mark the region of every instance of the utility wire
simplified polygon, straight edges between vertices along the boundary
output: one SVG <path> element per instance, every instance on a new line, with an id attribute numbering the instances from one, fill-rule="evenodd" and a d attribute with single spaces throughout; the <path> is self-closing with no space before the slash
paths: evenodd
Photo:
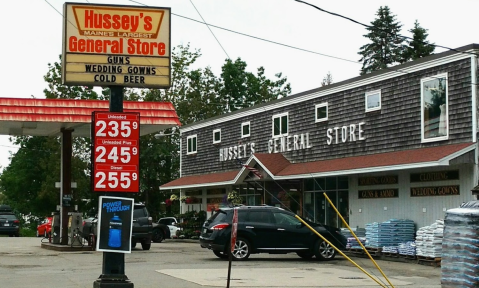
<path id="1" fill-rule="evenodd" d="M 334 16 L 342 18 L 363 26 L 369 29 L 384 30 L 376 27 L 365 24 L 348 17 L 332 12 L 328 11 L 317 6 L 301 0 L 294 0 L 294 1 L 308 5 L 316 9 Z M 470 52 L 464 51 L 462 51 L 444 46 L 439 45 L 430 43 L 422 42 L 422 44 L 429 45 L 441 48 L 460 53 L 476 55 L 478 54 Z M 398 34 L 397 36 L 410 40 L 414 40 L 413 38 L 406 36 L 400 35 Z"/>
<path id="2" fill-rule="evenodd" d="M 231 59 L 226 51 L 211 29 L 209 25 L 208 25 L 199 11 L 194 4 L 192 0 L 190 0 L 190 2 L 197 12 L 198 14 L 201 18 L 203 22 L 207 27 L 213 36 L 224 52 L 228 58 L 229 59 Z"/>
<path id="3" fill-rule="evenodd" d="M 305 49 L 274 41 L 251 35 L 236 31 L 222 27 L 211 24 L 204 22 L 191 18 L 177 14 L 173 13 L 171 13 L 172 15 L 192 21 L 199 23 L 209 25 L 207 26 L 212 27 L 226 31 L 240 35 L 251 38 L 270 43 L 286 47 L 293 49 L 326 57 L 345 61 L 357 64 L 361 64 L 357 61 L 351 60 L 322 53 L 309 50 Z M 128 0 L 128 1 L 141 5 L 149 7 L 147 5 L 134 0 Z"/>

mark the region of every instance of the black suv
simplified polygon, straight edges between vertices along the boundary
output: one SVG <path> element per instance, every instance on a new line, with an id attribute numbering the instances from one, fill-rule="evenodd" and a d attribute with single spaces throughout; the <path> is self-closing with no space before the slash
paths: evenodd
<path id="1" fill-rule="evenodd" d="M 0 205 L 0 235 L 9 235 L 9 237 L 19 237 L 20 223 L 20 222 L 14 213 L 13 213 L 11 208 L 7 205 Z"/>
<path id="2" fill-rule="evenodd" d="M 169 238 L 170 234 L 168 226 L 163 224 L 153 223 L 152 218 L 149 213 L 145 205 L 141 203 L 135 203 L 134 207 L 133 216 L 132 238 L 131 241 L 132 248 L 136 247 L 137 242 L 140 242 L 143 250 L 149 250 L 151 246 L 152 241 L 157 243 L 162 242 L 165 238 Z"/>
<path id="3" fill-rule="evenodd" d="M 152 231 L 153 227 L 152 224 L 152 220 L 145 205 L 140 203 L 135 203 L 134 207 L 133 216 L 133 220 L 132 235 L 131 244 L 132 248 L 136 247 L 137 242 L 140 242 L 143 250 L 149 250 L 151 246 L 152 238 Z"/>
<path id="4" fill-rule="evenodd" d="M 238 212 L 237 240 L 232 255 L 234 260 L 245 260 L 252 254 L 259 253 L 282 254 L 294 252 L 299 256 L 306 259 L 310 259 L 314 256 L 320 260 L 332 260 L 337 252 L 328 244 L 296 218 L 294 214 L 278 207 L 268 206 L 241 206 L 236 208 Z M 233 208 L 220 208 L 203 225 L 200 238 L 200 247 L 211 249 L 218 258 L 227 258 L 229 251 L 233 213 Z M 340 229 L 304 220 L 336 247 L 341 250 L 345 249 L 347 240 L 345 236 L 340 233 Z"/>

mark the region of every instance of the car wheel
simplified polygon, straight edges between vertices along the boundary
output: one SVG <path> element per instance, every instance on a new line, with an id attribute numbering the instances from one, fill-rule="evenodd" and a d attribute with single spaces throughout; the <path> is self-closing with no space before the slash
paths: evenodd
<path id="1" fill-rule="evenodd" d="M 232 252 L 233 259 L 238 261 L 245 260 L 250 256 L 251 250 L 251 246 L 247 240 L 243 238 L 239 237 L 238 237 L 236 241 L 233 253 Z"/>
<path id="2" fill-rule="evenodd" d="M 148 241 L 144 240 L 142 242 L 141 240 L 141 245 L 143 250 L 150 250 L 151 244 L 151 242 L 146 242 Z"/>
<path id="3" fill-rule="evenodd" d="M 297 255 L 302 258 L 305 259 L 309 260 L 310 259 L 314 256 L 314 254 L 308 251 L 306 252 L 297 252 Z"/>
<path id="4" fill-rule="evenodd" d="M 335 258 L 336 252 L 332 246 L 325 241 L 323 240 L 318 240 L 315 245 L 315 248 L 314 253 L 317 259 L 320 260 L 331 260 Z"/>
<path id="5" fill-rule="evenodd" d="M 132 239 L 131 242 L 131 247 L 132 249 L 136 247 L 137 243 L 137 241 Z"/>
<path id="6" fill-rule="evenodd" d="M 228 258 L 228 254 L 224 253 L 225 252 L 217 251 L 213 250 L 213 252 L 218 258 L 223 259 L 224 259 Z"/>
<path id="7" fill-rule="evenodd" d="M 164 232 L 159 229 L 154 229 L 152 233 L 152 241 L 156 243 L 161 243 L 164 239 Z"/>

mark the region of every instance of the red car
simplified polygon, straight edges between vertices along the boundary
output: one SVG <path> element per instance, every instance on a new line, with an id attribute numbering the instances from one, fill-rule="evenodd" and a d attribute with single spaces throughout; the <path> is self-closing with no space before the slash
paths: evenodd
<path id="1" fill-rule="evenodd" d="M 53 217 L 46 217 L 37 227 L 37 231 L 36 236 L 38 237 L 42 236 L 46 238 L 50 236 L 52 225 L 52 221 Z"/>

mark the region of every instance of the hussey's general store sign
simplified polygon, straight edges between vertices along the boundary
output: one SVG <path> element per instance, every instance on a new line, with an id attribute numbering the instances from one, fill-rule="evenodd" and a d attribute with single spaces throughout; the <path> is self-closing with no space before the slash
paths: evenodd
<path id="1" fill-rule="evenodd" d="M 170 86 L 170 16 L 171 12 L 169 8 L 160 8 L 129 6 L 100 5 L 73 3 L 64 3 L 64 29 L 62 79 L 64 84 L 71 85 L 106 86 L 115 85 L 142 88 L 166 88 Z"/>

